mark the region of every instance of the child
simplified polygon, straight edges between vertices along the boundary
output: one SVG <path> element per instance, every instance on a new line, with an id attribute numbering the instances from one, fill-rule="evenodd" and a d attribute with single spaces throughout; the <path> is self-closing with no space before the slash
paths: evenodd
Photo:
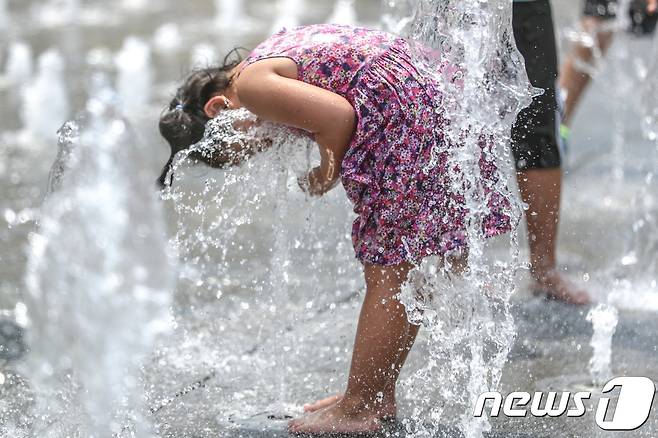
<path id="1" fill-rule="evenodd" d="M 356 256 L 363 264 L 367 291 L 359 318 L 349 377 L 345 393 L 307 406 L 308 415 L 288 423 L 292 433 L 359 433 L 379 431 L 383 420 L 396 416 L 395 391 L 396 381 L 419 328 L 411 325 L 397 296 L 411 269 L 427 255 L 444 255 L 463 247 L 466 239 L 464 201 L 460 194 L 453 192 L 447 164 L 450 145 L 443 135 L 446 122 L 437 104 L 441 99 L 440 86 L 436 79 L 423 76 L 415 66 L 406 40 L 376 30 L 334 25 L 313 25 L 279 32 L 257 47 L 244 61 L 194 73 L 179 90 L 160 121 L 160 131 L 170 144 L 173 155 L 201 139 L 206 122 L 225 109 L 246 108 L 262 119 L 304 130 L 312 134 L 320 149 L 321 163 L 300 183 L 310 195 L 323 195 L 340 180 L 359 217 L 353 223 L 352 236 Z M 490 212 L 484 220 L 484 235 L 493 236 L 510 230 L 510 219 L 504 212 L 504 198 L 489 193 L 486 201 Z M 479 161 L 483 182 L 497 179 L 496 167 L 482 154 Z M 212 156 L 199 158 L 214 166 L 226 164 L 222 150 Z M 171 158 L 159 180 L 163 184 L 171 164 Z"/>

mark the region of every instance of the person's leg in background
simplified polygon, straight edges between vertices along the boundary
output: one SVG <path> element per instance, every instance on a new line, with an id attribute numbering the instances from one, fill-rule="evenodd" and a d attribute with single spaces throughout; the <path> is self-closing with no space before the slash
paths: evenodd
<path id="1" fill-rule="evenodd" d="M 617 0 L 586 0 L 584 12 L 581 22 L 582 30 L 592 37 L 594 47 L 579 42 L 575 42 L 569 54 L 562 65 L 559 86 L 564 96 L 564 110 L 562 123 L 570 128 L 575 110 L 592 77 L 587 72 L 583 71 L 582 64 L 590 65 L 595 57 L 604 57 L 613 39 L 613 32 L 605 28 L 604 23 L 615 17 Z"/>
<path id="2" fill-rule="evenodd" d="M 557 271 L 556 249 L 562 181 L 561 159 L 558 144 L 558 123 L 556 90 L 557 72 L 557 52 L 550 4 L 548 0 L 539 0 L 532 2 L 515 2 L 513 20 L 516 43 L 525 59 L 527 72 L 533 86 L 544 89 L 544 94 L 535 98 L 532 104 L 521 113 L 512 131 L 512 148 L 517 168 L 517 178 L 522 199 L 528 206 L 526 217 L 532 276 L 534 280 L 534 290 L 545 294 L 549 297 L 575 304 L 584 304 L 590 301 L 586 293 L 577 289 Z"/>
<path id="3" fill-rule="evenodd" d="M 563 123 L 568 133 L 577 106 L 591 79 L 590 75 L 581 66 L 591 65 L 595 57 L 604 57 L 613 41 L 614 31 L 609 25 L 619 12 L 619 7 L 623 4 L 616 0 L 585 0 L 585 4 L 581 24 L 582 30 L 592 37 L 592 44 L 586 45 L 581 42 L 575 42 L 569 54 L 566 58 L 561 68 L 560 83 L 560 89 L 564 96 L 564 112 Z M 639 36 L 653 34 L 658 20 L 657 10 L 658 0 L 646 0 L 627 4 L 630 10 L 620 12 L 628 14 L 631 21 L 628 31 Z"/>

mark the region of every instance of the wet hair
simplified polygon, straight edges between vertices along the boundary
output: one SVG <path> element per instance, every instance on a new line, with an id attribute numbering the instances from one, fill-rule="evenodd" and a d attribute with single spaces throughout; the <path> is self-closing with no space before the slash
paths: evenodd
<path id="1" fill-rule="evenodd" d="M 202 139 L 205 131 L 205 126 L 209 119 L 205 113 L 204 108 L 213 95 L 226 89 L 231 85 L 232 79 L 230 72 L 243 60 L 239 50 L 247 50 L 242 48 L 235 48 L 226 55 L 221 66 L 211 67 L 196 70 L 192 72 L 178 89 L 174 97 L 162 114 L 159 121 L 159 130 L 161 134 L 168 142 L 171 149 L 171 155 L 157 182 L 161 188 L 165 186 L 167 175 L 171 168 L 174 156 L 179 152 L 188 148 Z M 223 167 L 219 159 L 213 159 L 213 154 L 202 154 L 194 152 L 191 156 L 213 167 Z"/>

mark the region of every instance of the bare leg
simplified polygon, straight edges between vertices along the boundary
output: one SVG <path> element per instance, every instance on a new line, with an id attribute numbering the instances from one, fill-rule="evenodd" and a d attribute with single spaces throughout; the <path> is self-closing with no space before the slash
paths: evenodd
<path id="1" fill-rule="evenodd" d="M 384 393 L 384 397 L 382 403 L 382 414 L 381 419 L 395 419 L 396 411 L 395 389 L 397 380 L 409 354 L 419 331 L 421 325 L 410 325 L 409 331 L 404 342 L 405 346 L 401 352 L 395 364 L 392 377 Z M 336 403 L 343 398 L 343 394 L 336 394 L 317 401 L 313 403 L 304 405 L 305 412 L 313 412 Z M 467 251 L 465 254 L 453 257 L 449 257 L 452 272 L 460 274 L 466 269 L 467 263 Z"/>
<path id="2" fill-rule="evenodd" d="M 395 392 L 395 383 L 399 374 L 401 353 L 411 348 L 415 335 L 407 318 L 406 310 L 396 297 L 412 266 L 407 264 L 390 267 L 365 265 L 365 274 L 367 289 L 366 296 L 360 313 L 347 388 L 343 397 L 335 403 L 304 417 L 290 422 L 289 431 L 296 433 L 355 433 L 379 430 L 381 426 L 379 419 L 385 414 L 383 401 L 385 392 Z"/>
<path id="3" fill-rule="evenodd" d="M 578 63 L 591 63 L 595 52 L 591 47 L 587 47 L 579 43 L 575 43 L 571 52 L 567 57 L 561 69 L 560 84 L 560 88 L 566 93 L 564 123 L 570 126 L 575 109 L 591 79 L 589 75 L 578 68 Z M 605 55 L 612 41 L 613 33 L 608 31 L 600 31 L 599 29 L 604 20 L 596 17 L 584 17 L 580 23 L 588 33 L 595 35 L 596 43 L 601 54 Z"/>
<path id="4" fill-rule="evenodd" d="M 589 296 L 583 291 L 578 290 L 558 273 L 556 269 L 556 244 L 559 218 L 562 172 L 559 168 L 553 169 L 533 169 L 516 173 L 522 199 L 530 206 L 526 214 L 530 252 L 531 272 L 536 284 L 536 288 L 550 297 L 574 304 L 586 304 L 590 302 Z"/>
<path id="5" fill-rule="evenodd" d="M 397 408 L 395 396 L 396 383 L 400 372 L 405 363 L 409 353 L 420 329 L 420 325 L 410 325 L 409 331 L 404 342 L 405 346 L 401 352 L 396 363 L 389 383 L 383 392 L 384 396 L 382 401 L 381 414 L 380 418 L 384 420 L 394 419 L 397 412 Z M 336 403 L 343 398 L 344 394 L 336 394 L 317 401 L 313 403 L 304 405 L 305 412 L 313 412 Z"/>

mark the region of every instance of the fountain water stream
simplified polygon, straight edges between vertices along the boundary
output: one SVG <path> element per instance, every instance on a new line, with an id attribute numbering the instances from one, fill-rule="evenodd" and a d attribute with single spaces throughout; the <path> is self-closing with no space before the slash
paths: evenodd
<path id="1" fill-rule="evenodd" d="M 37 231 L 31 234 L 26 281 L 27 293 L 25 298 L 29 311 L 27 329 L 31 350 L 23 369 L 33 383 L 37 402 L 34 429 L 37 436 L 50 437 L 75 436 L 104 437 L 129 431 L 141 437 L 151 436 L 149 423 L 144 416 L 140 371 L 141 361 L 151 350 L 156 337 L 168 330 L 170 295 L 173 266 L 168 259 L 161 212 L 156 205 L 149 174 L 144 168 L 140 149 L 135 148 L 129 125 L 116 113 L 116 95 L 98 78 L 92 85 L 92 92 L 82 124 L 71 122 L 61 130 L 60 153 L 51 173 L 50 192 L 42 207 Z"/>
<path id="2" fill-rule="evenodd" d="M 38 68 L 36 76 L 22 92 L 21 118 L 25 128 L 31 135 L 40 140 L 54 140 L 57 131 L 69 114 L 69 101 L 64 78 L 65 70 L 64 61 L 61 55 L 55 50 L 49 50 L 41 55 L 38 60 Z M 26 54 L 21 52 L 18 56 L 21 62 L 16 65 L 27 71 Z M 25 48 L 19 50 L 25 52 Z"/>
<path id="3" fill-rule="evenodd" d="M 513 234 L 509 261 L 490 259 L 487 255 L 481 222 L 488 209 L 481 207 L 484 187 L 479 184 L 479 158 L 483 139 L 493 139 L 487 159 L 498 164 L 504 175 L 492 189 L 509 198 L 509 214 L 513 223 L 518 222 L 522 209 L 507 187 L 512 167 L 507 154 L 510 128 L 518 113 L 529 101 L 531 93 L 521 58 L 513 44 L 511 29 L 511 0 L 491 0 L 487 2 L 421 2 L 408 16 L 413 16 L 407 36 L 413 42 L 439 50 L 440 59 L 420 48 L 416 56 L 427 74 L 460 74 L 460 81 L 438 81 L 447 84 L 440 107 L 447 108 L 452 128 L 446 135 L 455 146 L 451 159 L 461 170 L 453 175 L 454 186 L 465 196 L 471 215 L 469 226 L 469 271 L 462 281 L 433 268 L 435 261 L 427 260 L 418 270 L 404 295 L 411 318 L 424 321 L 430 333 L 430 355 L 425 366 L 404 385 L 417 401 L 411 417 L 417 420 L 406 425 L 414 437 L 432 436 L 449 415 L 443 415 L 446 404 L 457 407 L 457 419 L 467 436 L 479 436 L 487 427 L 487 423 L 469 416 L 476 397 L 482 392 L 496 386 L 513 339 L 513 325 L 509 310 L 509 297 L 514 288 L 512 278 L 518 266 L 515 239 Z M 305 273 L 323 271 L 318 261 L 329 256 L 322 248 L 338 247 L 325 225 L 315 224 L 307 217 L 307 226 L 295 232 L 295 215 L 318 207 L 306 205 L 293 179 L 309 167 L 309 158 L 299 152 L 310 148 L 296 144 L 304 138 L 268 125 L 255 128 L 256 137 L 245 137 L 231 128 L 242 116 L 225 112 L 207 127 L 205 139 L 189 151 L 181 152 L 174 165 L 174 184 L 165 191 L 165 199 L 173 201 L 178 217 L 177 244 L 188 282 L 194 285 L 197 296 L 189 305 L 198 314 L 205 297 L 223 297 L 225 306 L 232 301 L 231 284 L 239 268 L 228 269 L 236 263 L 254 263 L 246 254 L 256 254 L 255 246 L 269 245 L 270 256 L 256 282 L 257 290 L 265 285 L 266 297 L 256 299 L 255 305 L 279 323 L 278 327 L 292 327 L 305 318 L 294 312 L 306 299 L 295 290 L 309 284 L 308 280 L 296 283 L 297 272 L 293 261 L 306 254 Z M 213 173 L 196 190 L 186 186 L 185 174 L 192 172 L 185 165 L 197 153 L 211 153 L 216 141 L 252 142 L 257 138 L 272 138 L 272 148 L 229 172 Z M 258 356 L 277 369 L 293 370 L 291 354 L 303 344 L 301 339 L 288 338 L 287 331 L 261 327 L 257 339 L 273 337 L 277 341 L 260 346 Z M 254 226 L 255 210 L 271 209 L 273 235 L 245 235 L 241 228 Z M 278 371 L 268 375 L 269 381 L 258 382 L 262 399 L 271 391 L 279 396 L 288 396 L 285 374 Z M 231 320 L 239 315 L 249 321 L 256 310 L 252 303 L 228 312 Z M 331 302 L 324 299 L 308 302 L 300 307 L 311 315 Z M 428 295 L 425 307 L 412 298 L 419 293 Z M 438 398 L 434 390 L 432 382 L 441 382 L 444 392 Z M 335 203 L 330 196 L 322 202 Z M 433 419 L 435 423 L 424 423 L 425 418 Z M 423 310 L 422 318 L 413 309 Z M 437 66 L 454 65 L 453 69 Z M 487 128 L 475 130 L 473 125 Z M 225 372 L 215 369 L 212 374 Z"/>
<path id="4" fill-rule="evenodd" d="M 617 325 L 619 317 L 617 309 L 612 306 L 604 304 L 600 304 L 588 313 L 587 318 L 592 324 L 594 333 L 590 344 L 593 350 L 593 355 L 589 364 L 592 381 L 595 385 L 604 385 L 613 375 L 611 368 L 612 346 L 612 341 Z"/>
<path id="5" fill-rule="evenodd" d="M 116 65 L 118 70 L 117 89 L 121 100 L 123 112 L 129 115 L 139 114 L 150 102 L 152 85 L 151 54 L 149 45 L 145 42 L 135 37 L 130 37 L 125 40 L 121 49 L 116 58 Z"/>
<path id="6" fill-rule="evenodd" d="M 33 71 L 32 51 L 30 46 L 26 43 L 22 42 L 12 42 L 9 47 L 7 62 L 5 68 L 5 78 L 9 86 L 21 86 L 30 81 Z"/>
<path id="7" fill-rule="evenodd" d="M 521 215 L 521 206 L 507 186 L 513 177 L 509 160 L 509 133 L 519 111 L 529 103 L 532 93 L 522 59 L 515 46 L 511 26 L 512 2 L 508 0 L 468 1 L 419 1 L 412 10 L 401 13 L 401 20 L 408 22 L 401 33 L 417 46 L 416 57 L 428 75 L 440 75 L 438 82 L 445 85 L 444 96 L 437 106 L 444 108 L 450 124 L 445 136 L 452 145 L 449 158 L 453 187 L 464 197 L 469 213 L 467 220 L 468 238 L 468 268 L 463 277 L 435 268 L 437 261 L 425 260 L 403 296 L 410 318 L 423 323 L 430 333 L 428 363 L 407 384 L 417 388 L 416 399 L 424 401 L 414 406 L 415 418 L 428 416 L 433 422 L 409 425 L 415 437 L 429 437 L 439 432 L 440 425 L 456 414 L 460 428 L 467 437 L 477 437 L 491 428 L 485 418 L 473 418 L 471 411 L 479 394 L 496 387 L 514 338 L 514 327 L 509 308 L 509 299 L 515 287 L 513 277 L 519 267 L 516 234 L 510 237 L 510 261 L 492 259 L 487 254 L 482 222 L 487 212 L 484 190 L 480 183 L 479 157 L 483 142 L 491 142 L 489 151 L 485 159 L 495 163 L 503 176 L 492 189 L 508 199 L 511 222 L 517 225 Z M 440 381 L 442 395 L 436 400 L 420 393 Z"/>

